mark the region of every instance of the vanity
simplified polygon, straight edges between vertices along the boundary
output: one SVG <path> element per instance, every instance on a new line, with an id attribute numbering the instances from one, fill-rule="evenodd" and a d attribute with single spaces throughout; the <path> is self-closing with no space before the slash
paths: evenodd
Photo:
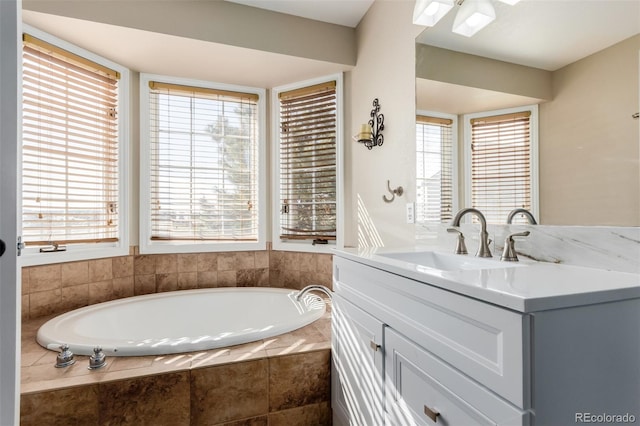
<path id="1" fill-rule="evenodd" d="M 637 274 L 539 262 L 508 262 L 417 249 L 389 252 L 378 249 L 344 249 L 335 252 L 334 261 L 332 405 L 335 425 L 396 426 L 441 424 L 448 425 L 563 425 L 592 422 L 640 421 L 640 282 Z"/>

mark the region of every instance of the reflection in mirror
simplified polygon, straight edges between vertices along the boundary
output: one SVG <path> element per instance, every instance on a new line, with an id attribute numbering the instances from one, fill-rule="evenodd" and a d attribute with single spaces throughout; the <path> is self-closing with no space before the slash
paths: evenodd
<path id="1" fill-rule="evenodd" d="M 459 124 L 457 150 L 462 153 L 467 142 L 463 129 L 466 114 L 530 105 L 539 105 L 539 125 L 537 131 L 539 143 L 539 208 L 537 218 L 539 223 L 549 225 L 640 226 L 639 122 L 631 116 L 638 111 L 639 95 L 640 26 L 635 19 L 632 23 L 624 14 L 640 12 L 640 6 L 617 1 L 610 2 L 593 1 L 589 13 L 594 13 L 605 3 L 614 4 L 619 28 L 606 40 L 601 40 L 591 31 L 580 33 L 580 25 L 576 26 L 577 34 L 563 34 L 561 45 L 579 46 L 563 56 L 554 49 L 558 42 L 542 43 L 534 53 L 542 58 L 539 62 L 523 56 L 532 43 L 523 40 L 519 58 L 506 56 L 510 47 L 520 41 L 519 36 L 533 37 L 534 31 L 524 35 L 517 32 L 503 38 L 499 33 L 530 14 L 528 21 L 518 25 L 531 31 L 532 22 L 542 11 L 549 20 L 549 2 L 520 2 L 510 13 L 511 22 L 502 26 L 493 24 L 469 40 L 462 41 L 449 37 L 445 23 L 427 29 L 416 40 L 416 110 L 437 112 L 457 117 Z M 460 207 L 466 207 L 464 188 L 465 160 L 461 154 L 456 164 L 457 198 Z M 487 47 L 488 39 L 494 43 L 495 51 Z M 558 10 L 559 17 L 565 16 L 563 10 Z"/>

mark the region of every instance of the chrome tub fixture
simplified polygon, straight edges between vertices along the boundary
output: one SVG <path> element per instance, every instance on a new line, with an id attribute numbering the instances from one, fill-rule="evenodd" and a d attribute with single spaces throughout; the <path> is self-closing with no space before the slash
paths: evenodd
<path id="1" fill-rule="evenodd" d="M 93 348 L 93 354 L 89 360 L 89 365 L 88 369 L 92 370 L 101 368 L 106 365 L 106 356 L 99 345 Z"/>
<path id="2" fill-rule="evenodd" d="M 521 214 L 526 217 L 529 223 L 533 225 L 537 225 L 537 223 L 532 213 L 526 209 L 522 208 L 516 208 L 509 213 L 507 219 L 507 224 L 512 224 L 513 219 L 517 214 Z"/>
<path id="3" fill-rule="evenodd" d="M 58 368 L 63 368 L 75 364 L 76 360 L 74 358 L 74 354 L 70 350 L 68 344 L 64 343 L 60 347 L 61 352 L 57 355 L 55 367 Z"/>
<path id="4" fill-rule="evenodd" d="M 297 301 L 301 301 L 299 300 L 307 293 L 313 291 L 319 291 L 323 293 L 329 297 L 329 299 L 332 299 L 332 296 L 333 292 L 329 289 L 326 287 L 321 285 L 313 284 L 314 285 L 309 285 L 300 290 L 298 294 L 295 296 Z"/>
<path id="5" fill-rule="evenodd" d="M 462 217 L 469 213 L 476 215 L 480 221 L 481 225 L 481 230 L 479 235 L 480 241 L 479 247 L 476 256 L 479 257 L 492 257 L 491 250 L 490 252 L 489 245 L 490 241 L 488 237 L 486 220 L 484 216 L 478 209 L 472 208 L 464 208 L 457 213 L 452 222 L 452 227 L 459 227 Z"/>

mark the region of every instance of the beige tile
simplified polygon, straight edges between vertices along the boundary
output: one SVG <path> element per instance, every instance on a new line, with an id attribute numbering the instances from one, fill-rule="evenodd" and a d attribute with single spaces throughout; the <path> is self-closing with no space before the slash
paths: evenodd
<path id="1" fill-rule="evenodd" d="M 113 295 L 115 299 L 130 297 L 134 295 L 134 276 L 127 276 L 125 277 L 115 278 L 112 280 L 113 290 Z"/>
<path id="2" fill-rule="evenodd" d="M 112 265 L 113 277 L 116 278 L 130 277 L 134 275 L 134 256 L 122 256 L 112 258 Z"/>
<path id="3" fill-rule="evenodd" d="M 217 287 L 217 279 L 218 273 L 215 271 L 209 271 L 205 272 L 197 272 L 197 288 L 210 288 Z"/>
<path id="4" fill-rule="evenodd" d="M 270 267 L 269 258 L 269 252 L 267 251 L 256 251 L 254 255 L 255 257 L 255 267 L 260 269 L 263 268 L 268 268 Z"/>
<path id="5" fill-rule="evenodd" d="M 69 311 L 85 306 L 89 305 L 89 284 L 82 284 L 74 286 L 63 287 L 61 291 L 62 299 L 62 309 L 65 311 Z"/>
<path id="6" fill-rule="evenodd" d="M 23 294 L 21 297 L 21 317 L 22 321 L 28 320 L 29 318 L 30 310 L 30 306 L 29 302 L 31 297 L 27 294 Z"/>
<path id="7" fill-rule="evenodd" d="M 22 395 L 20 403 L 20 411 L 21 415 L 20 424 L 24 426 L 37 425 L 65 425 L 69 424 L 84 425 L 94 425 L 98 423 L 98 384 L 80 387 Z"/>
<path id="8" fill-rule="evenodd" d="M 111 258 L 92 260 L 88 261 L 89 282 L 98 282 L 107 280 L 111 280 L 113 278 L 112 269 L 112 261 Z"/>
<path id="9" fill-rule="evenodd" d="M 269 287 L 283 288 L 284 286 L 282 277 L 284 274 L 283 272 L 278 270 L 270 269 L 269 272 Z"/>
<path id="10" fill-rule="evenodd" d="M 206 272 L 217 271 L 218 267 L 218 253 L 199 253 L 197 260 L 197 272 Z"/>
<path id="11" fill-rule="evenodd" d="M 22 295 L 26 295 L 30 293 L 29 276 L 29 268 L 25 267 L 24 267 L 22 268 L 21 269 L 21 291 Z"/>
<path id="12" fill-rule="evenodd" d="M 321 273 L 332 274 L 333 270 L 332 255 L 328 254 L 316 254 L 317 260 L 317 271 Z"/>
<path id="13" fill-rule="evenodd" d="M 235 270 L 246 269 L 255 269 L 255 252 L 250 251 L 248 252 L 236 252 L 236 267 L 230 269 L 237 269 Z"/>
<path id="14" fill-rule="evenodd" d="M 152 255 L 138 255 L 134 257 L 134 275 L 144 275 L 155 274 L 155 257 Z"/>
<path id="15" fill-rule="evenodd" d="M 281 285 L 286 288 L 298 289 L 302 289 L 304 287 L 301 283 L 301 271 L 287 270 L 281 271 L 280 277 L 281 281 Z"/>
<path id="16" fill-rule="evenodd" d="M 303 253 L 295 252 L 283 252 L 284 260 L 284 269 L 292 271 L 300 271 L 300 258 Z"/>
<path id="17" fill-rule="evenodd" d="M 177 284 L 178 290 L 194 289 L 198 287 L 198 272 L 178 272 L 178 280 Z"/>
<path id="18" fill-rule="evenodd" d="M 136 274 L 134 278 L 134 295 L 139 295 L 155 293 L 156 291 L 156 284 L 155 280 L 156 276 L 155 274 L 141 275 Z"/>
<path id="19" fill-rule="evenodd" d="M 193 424 L 213 424 L 234 421 L 266 414 L 268 410 L 268 360 L 264 359 L 219 366 L 195 369 L 191 371 L 191 415 Z"/>
<path id="20" fill-rule="evenodd" d="M 93 282 L 89 284 L 89 304 L 94 304 L 103 302 L 115 299 L 114 298 L 113 284 L 111 279 L 103 281 L 97 282 Z"/>
<path id="21" fill-rule="evenodd" d="M 329 402 L 321 402 L 323 403 L 312 404 L 281 411 L 270 413 L 268 417 L 268 422 L 269 426 L 306 426 L 310 425 L 319 426 L 332 426 L 332 412 Z"/>
<path id="22" fill-rule="evenodd" d="M 156 292 L 163 292 L 174 291 L 178 290 L 178 272 L 172 273 L 156 273 Z"/>
<path id="23" fill-rule="evenodd" d="M 177 272 L 198 272 L 198 254 L 194 253 L 187 254 L 177 254 Z"/>
<path id="24" fill-rule="evenodd" d="M 271 270 L 282 270 L 286 269 L 285 266 L 285 252 L 279 251 L 270 251 L 269 253 L 270 267 Z"/>
<path id="25" fill-rule="evenodd" d="M 217 276 L 217 287 L 235 287 L 237 284 L 236 277 L 236 273 L 235 269 L 230 271 L 218 271 Z"/>
<path id="26" fill-rule="evenodd" d="M 35 266 L 29 268 L 29 284 L 31 293 L 40 292 L 49 290 L 58 289 L 61 287 L 61 264 L 50 264 L 52 265 Z"/>
<path id="27" fill-rule="evenodd" d="M 328 401 L 330 400 L 330 350 L 270 358 L 269 379 L 269 393 L 270 397 L 269 406 L 270 412 L 279 411 L 291 408 Z M 295 377 L 306 379 L 304 380 L 290 380 Z"/>
<path id="28" fill-rule="evenodd" d="M 268 419 L 268 414 L 263 416 L 259 416 L 241 420 L 228 422 L 221 424 L 215 426 L 269 426 Z"/>
<path id="29" fill-rule="evenodd" d="M 190 424 L 189 377 L 189 372 L 178 372 L 111 382 L 101 383 L 99 389 L 99 425 L 159 425 L 186 426 Z"/>
<path id="30" fill-rule="evenodd" d="M 236 272 L 236 285 L 240 287 L 241 286 L 249 286 L 253 287 L 258 286 L 269 286 L 269 270 L 266 268 L 262 269 L 250 269 L 240 270 Z"/>
<path id="31" fill-rule="evenodd" d="M 177 263 L 177 259 L 179 257 L 175 254 L 164 254 L 162 255 L 157 255 L 155 261 L 156 264 L 155 269 L 156 274 L 178 273 Z"/>
<path id="32" fill-rule="evenodd" d="M 85 261 L 80 262 L 61 263 L 61 283 L 63 287 L 74 286 L 80 284 L 85 284 L 89 282 L 89 262 Z"/>
<path id="33" fill-rule="evenodd" d="M 305 272 L 315 272 L 317 267 L 316 254 L 312 253 L 299 253 L 299 270 Z"/>
<path id="34" fill-rule="evenodd" d="M 226 252 L 222 253 L 218 253 L 218 260 L 217 271 L 227 271 L 240 269 L 237 267 L 239 263 L 238 258 L 240 257 L 240 253 L 232 252 Z"/>
<path id="35" fill-rule="evenodd" d="M 30 306 L 29 313 L 30 311 L 30 318 L 35 318 L 58 313 L 62 311 L 62 294 L 61 289 L 57 289 L 39 292 L 31 293 L 29 302 Z"/>

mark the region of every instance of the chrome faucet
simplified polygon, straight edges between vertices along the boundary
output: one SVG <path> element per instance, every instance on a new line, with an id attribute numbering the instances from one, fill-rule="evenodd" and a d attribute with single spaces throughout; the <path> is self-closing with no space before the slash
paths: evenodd
<path id="1" fill-rule="evenodd" d="M 313 284 L 305 287 L 295 296 L 297 301 L 301 301 L 299 300 L 307 293 L 311 291 L 320 291 L 327 295 L 331 300 L 332 296 L 332 291 L 327 288 L 327 287 L 320 285 L 317 284 L 313 285 Z"/>
<path id="2" fill-rule="evenodd" d="M 512 221 L 516 214 L 523 214 L 527 219 L 529 223 L 533 225 L 537 225 L 537 223 L 532 213 L 529 211 L 523 208 L 516 208 L 509 213 L 507 219 L 507 224 L 512 224 Z"/>
<path id="3" fill-rule="evenodd" d="M 489 240 L 487 231 L 486 226 L 486 220 L 484 216 L 478 209 L 472 208 L 464 208 L 457 213 L 452 222 L 452 227 L 459 227 L 462 217 L 468 213 L 471 213 L 476 215 L 480 221 L 481 225 L 481 230 L 479 235 L 480 239 L 480 242 L 478 250 L 476 254 L 477 257 L 492 257 L 492 255 L 489 246 Z"/>

